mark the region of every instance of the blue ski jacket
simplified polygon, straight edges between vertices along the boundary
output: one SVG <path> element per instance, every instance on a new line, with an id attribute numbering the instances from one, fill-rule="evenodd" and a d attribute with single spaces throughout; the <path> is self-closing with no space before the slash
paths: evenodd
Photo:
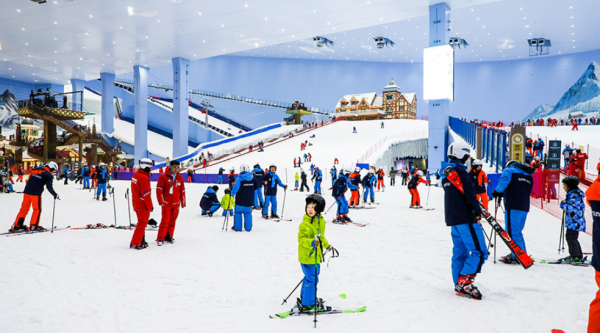
<path id="1" fill-rule="evenodd" d="M 477 223 L 476 216 L 481 215 L 482 211 L 478 200 L 475 193 L 475 188 L 466 170 L 466 166 L 458 161 L 454 160 L 450 160 L 450 162 L 442 162 L 442 167 L 440 170 L 442 181 L 442 185 L 445 192 L 444 205 L 445 203 L 445 221 L 447 226 L 454 226 L 464 224 L 470 224 Z M 441 172 L 449 166 L 452 166 L 456 171 L 464 188 L 464 194 L 448 180 L 446 176 Z"/>
<path id="2" fill-rule="evenodd" d="M 285 188 L 285 186 L 281 181 L 278 175 L 269 171 L 265 176 L 265 181 L 267 182 L 266 187 L 266 191 L 265 195 L 272 196 L 276 195 L 277 193 L 277 185 L 278 185 Z"/>
<path id="3" fill-rule="evenodd" d="M 532 175 L 535 169 L 518 162 L 513 162 L 503 170 L 497 185 L 495 191 L 499 193 L 504 193 L 504 202 L 506 210 L 517 210 L 529 212 L 530 208 L 530 197 L 533 187 L 533 179 Z"/>
<path id="4" fill-rule="evenodd" d="M 254 204 L 255 191 L 259 188 L 257 180 L 252 174 L 253 173 L 245 172 L 239 175 L 232 189 L 231 194 L 233 196 L 235 196 L 235 203 L 237 206 L 252 207 Z"/>
<path id="5" fill-rule="evenodd" d="M 348 188 L 347 179 L 345 176 L 340 176 L 335 182 L 332 191 L 332 196 L 337 198 L 343 196 Z"/>
<path id="6" fill-rule="evenodd" d="M 265 173 L 263 169 L 259 168 L 256 168 L 252 170 L 252 172 L 258 183 L 258 188 L 262 188 L 264 181 Z"/>
<path id="7" fill-rule="evenodd" d="M 561 202 L 560 205 L 561 209 L 565 211 L 565 225 L 567 229 L 578 231 L 586 231 L 586 223 L 584 214 L 585 210 L 585 194 L 579 189 L 575 189 L 570 191 L 566 195 L 566 199 Z"/>

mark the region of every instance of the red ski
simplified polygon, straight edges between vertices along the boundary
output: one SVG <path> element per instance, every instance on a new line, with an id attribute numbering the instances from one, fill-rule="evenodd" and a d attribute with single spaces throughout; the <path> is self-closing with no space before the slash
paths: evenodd
<path id="1" fill-rule="evenodd" d="M 483 213 L 483 216 L 512 252 L 518 262 L 526 269 L 532 266 L 534 262 L 528 254 L 522 249 L 515 242 L 495 219 L 480 203 L 480 207 Z M 459 176 L 453 168 L 450 166 L 443 171 L 447 178 L 460 192 L 464 194 L 464 189 Z"/>

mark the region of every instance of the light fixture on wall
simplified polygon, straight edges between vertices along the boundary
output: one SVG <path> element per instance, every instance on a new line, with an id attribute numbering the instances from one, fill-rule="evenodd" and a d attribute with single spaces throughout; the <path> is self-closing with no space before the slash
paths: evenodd
<path id="1" fill-rule="evenodd" d="M 459 49 L 464 48 L 469 45 L 466 41 L 465 39 L 457 38 L 450 38 L 449 40 L 449 44 L 454 50 L 457 46 Z"/>
<path id="2" fill-rule="evenodd" d="M 47 2 L 46 0 L 32 0 L 30 1 L 35 2 L 39 4 L 43 4 Z"/>
<path id="3" fill-rule="evenodd" d="M 316 46 L 319 47 L 333 47 L 334 43 L 334 42 L 324 37 L 318 36 L 312 38 Z"/>
<path id="4" fill-rule="evenodd" d="M 545 55 L 549 54 L 549 49 L 551 46 L 551 42 L 549 39 L 539 38 L 535 38 L 531 39 L 528 39 L 529 49 L 529 56 L 532 56 Z"/>
<path id="5" fill-rule="evenodd" d="M 387 38 L 383 37 L 375 37 L 374 39 L 376 43 L 376 45 L 378 49 L 382 49 L 387 46 L 387 47 L 392 48 L 394 47 L 395 43 L 391 40 Z"/>

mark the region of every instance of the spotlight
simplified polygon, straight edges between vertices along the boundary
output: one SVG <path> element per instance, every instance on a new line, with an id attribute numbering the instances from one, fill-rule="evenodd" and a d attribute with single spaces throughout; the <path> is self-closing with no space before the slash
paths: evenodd
<path id="1" fill-rule="evenodd" d="M 464 48 L 469 45 L 466 41 L 466 40 L 459 38 L 450 38 L 449 40 L 449 44 L 454 50 L 457 46 L 459 49 Z"/>
<path id="2" fill-rule="evenodd" d="M 378 49 L 382 49 L 387 46 L 387 47 L 392 48 L 395 44 L 394 42 L 387 38 L 383 37 L 375 37 L 374 39 L 376 43 L 376 45 Z"/>
<path id="3" fill-rule="evenodd" d="M 316 46 L 319 47 L 332 47 L 334 44 L 334 42 L 324 37 L 318 36 L 312 38 Z"/>
<path id="4" fill-rule="evenodd" d="M 43 4 L 47 2 L 46 0 L 32 0 L 30 1 L 35 2 L 39 4 Z"/>
<path id="5" fill-rule="evenodd" d="M 549 39 L 541 38 L 535 38 L 531 39 L 528 39 L 529 49 L 529 55 L 532 56 L 545 55 L 549 54 L 549 49 L 551 46 L 551 42 Z"/>

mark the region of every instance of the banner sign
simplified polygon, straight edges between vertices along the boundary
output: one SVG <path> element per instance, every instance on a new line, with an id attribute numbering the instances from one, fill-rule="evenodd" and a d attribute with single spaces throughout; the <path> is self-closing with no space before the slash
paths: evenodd
<path id="1" fill-rule="evenodd" d="M 559 140 L 551 140 L 549 141 L 548 150 L 548 162 L 547 169 L 550 170 L 559 170 L 560 168 L 561 156 L 561 141 Z"/>

